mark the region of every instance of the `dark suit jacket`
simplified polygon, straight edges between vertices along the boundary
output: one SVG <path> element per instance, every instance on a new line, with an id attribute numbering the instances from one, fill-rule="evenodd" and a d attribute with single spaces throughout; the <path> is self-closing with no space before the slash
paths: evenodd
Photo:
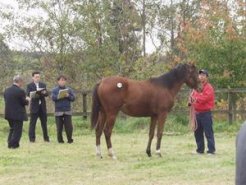
<path id="1" fill-rule="evenodd" d="M 10 120 L 26 121 L 27 120 L 27 116 L 26 112 L 25 105 L 28 105 L 28 101 L 26 99 L 26 95 L 24 90 L 19 87 L 15 85 L 12 85 L 12 86 L 6 89 L 4 93 L 5 107 L 5 119 Z"/>
<path id="2" fill-rule="evenodd" d="M 30 109 L 30 113 L 38 113 L 39 109 L 39 107 L 40 105 L 42 110 L 42 111 L 46 113 L 47 112 L 46 107 L 46 102 L 45 97 L 49 96 L 48 95 L 48 93 L 47 90 L 45 94 L 41 94 L 41 92 L 37 97 L 32 99 L 31 102 Z M 27 96 L 30 96 L 30 92 L 35 91 L 37 90 L 36 86 L 34 82 L 33 82 L 27 85 Z M 41 82 L 39 84 L 39 88 L 43 88 L 46 89 L 46 84 L 45 84 Z M 39 100 L 42 103 L 39 105 Z"/>

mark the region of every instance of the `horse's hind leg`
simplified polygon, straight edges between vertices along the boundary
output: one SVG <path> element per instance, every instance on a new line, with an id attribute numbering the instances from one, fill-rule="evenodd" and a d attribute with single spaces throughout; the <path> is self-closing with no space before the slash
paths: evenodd
<path id="1" fill-rule="evenodd" d="M 104 113 L 102 112 L 100 112 L 99 119 L 98 123 L 96 127 L 96 155 L 100 158 L 102 158 L 101 150 L 100 145 L 100 140 L 104 126 L 105 125 L 106 117 Z"/>
<path id="2" fill-rule="evenodd" d="M 161 145 L 161 141 L 163 133 L 164 124 L 166 119 L 167 113 L 165 113 L 163 114 L 158 117 L 157 133 L 157 142 L 156 149 L 156 153 L 160 158 L 161 156 L 161 151 L 160 149 Z"/>
<path id="3" fill-rule="evenodd" d="M 116 157 L 112 148 L 111 138 L 112 130 L 114 126 L 116 118 L 116 114 L 112 114 L 114 115 L 107 115 L 107 119 L 106 124 L 104 130 L 105 137 L 107 145 L 108 151 L 108 155 L 114 159 L 116 159 Z"/>
<path id="4" fill-rule="evenodd" d="M 149 131 L 149 139 L 147 147 L 146 152 L 149 157 L 151 157 L 151 146 L 152 140 L 154 136 L 154 134 L 156 123 L 156 117 L 151 117 L 151 121 Z"/>

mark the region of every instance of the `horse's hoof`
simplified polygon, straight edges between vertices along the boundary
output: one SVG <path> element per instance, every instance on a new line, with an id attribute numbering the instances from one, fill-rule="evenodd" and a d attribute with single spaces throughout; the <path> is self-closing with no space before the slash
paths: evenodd
<path id="1" fill-rule="evenodd" d="M 112 154 L 108 154 L 109 157 L 115 160 L 118 158 L 116 156 Z"/>
<path id="2" fill-rule="evenodd" d="M 149 158 L 150 157 L 153 155 L 151 155 L 151 151 L 149 151 L 147 150 L 146 152 Z"/>
<path id="3" fill-rule="evenodd" d="M 162 157 L 162 156 L 159 152 L 157 155 L 158 157 Z"/>
<path id="4" fill-rule="evenodd" d="M 103 155 L 98 154 L 95 155 L 100 159 L 104 158 L 101 156 Z"/>
<path id="5" fill-rule="evenodd" d="M 117 157 L 114 155 L 109 155 L 111 154 L 107 155 L 114 160 L 117 160 Z"/>
<path id="6" fill-rule="evenodd" d="M 112 157 L 113 160 L 117 160 L 117 157 L 116 156 L 112 156 Z"/>
<path id="7" fill-rule="evenodd" d="M 162 157 L 160 149 L 156 150 L 156 152 L 157 156 Z"/>
<path id="8" fill-rule="evenodd" d="M 156 153 L 158 157 L 162 157 L 161 153 Z"/>

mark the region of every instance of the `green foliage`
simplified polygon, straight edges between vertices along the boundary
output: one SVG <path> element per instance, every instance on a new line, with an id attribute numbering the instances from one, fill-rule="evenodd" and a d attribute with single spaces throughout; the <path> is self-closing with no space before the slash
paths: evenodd
<path id="1" fill-rule="evenodd" d="M 229 88 L 244 87 L 246 86 L 245 81 L 246 75 L 244 72 L 246 69 L 246 55 L 245 36 L 243 33 L 243 28 L 237 23 L 237 19 L 230 15 L 230 8 L 228 3 L 220 3 L 219 1 L 215 1 L 210 3 L 205 4 L 203 8 L 201 8 L 201 17 L 193 24 L 188 24 L 185 28 L 183 35 L 184 40 L 182 44 L 186 48 L 189 58 L 196 61 L 199 67 L 206 68 L 210 71 L 211 75 L 211 79 L 214 85 L 219 88 Z M 212 10 L 213 14 L 210 13 Z"/>
<path id="2" fill-rule="evenodd" d="M 108 0 L 100 1 L 80 1 L 76 0 L 60 1 L 48 1 L 18 0 L 19 9 L 26 12 L 39 11 L 41 15 L 27 16 L 21 12 L 15 12 L 19 18 L 12 22 L 12 16 L 4 16 L 1 14 L 3 18 L 10 22 L 5 28 L 7 30 L 13 30 L 8 32 L 9 38 L 18 36 L 27 42 L 28 44 L 26 49 L 30 52 L 42 53 L 42 57 L 39 58 L 39 69 L 43 71 L 46 78 L 54 81 L 52 75 L 56 77 L 60 73 L 67 74 L 70 78 L 72 86 L 77 87 L 81 87 L 81 81 L 84 81 L 83 88 L 88 89 L 99 79 L 104 76 L 114 75 L 119 74 L 124 76 L 128 76 L 132 70 L 135 61 L 137 60 L 141 53 L 139 45 L 139 36 L 135 33 L 141 30 L 141 18 L 136 9 L 134 4 L 129 1 L 116 0 L 112 2 Z M 21 63 L 21 57 L 16 59 L 16 63 Z M 26 64 L 21 66 L 25 68 Z"/>
<path id="3" fill-rule="evenodd" d="M 15 11 L 10 8 L 0 8 L 0 17 L 6 22 L 2 28 L 4 34 L 1 38 L 1 62 L 3 66 L 1 73 L 6 79 L 11 77 L 6 74 L 16 73 L 29 74 L 31 70 L 41 70 L 48 83 L 54 83 L 57 75 L 62 73 L 69 76 L 71 85 L 77 89 L 91 89 L 98 80 L 105 76 L 120 75 L 138 79 L 145 79 L 163 74 L 171 67 L 183 61 L 195 61 L 199 67 L 206 68 L 210 71 L 212 83 L 219 87 L 233 88 L 238 87 L 245 87 L 246 54 L 245 41 L 245 32 L 244 5 L 242 0 L 222 1 L 203 1 L 199 0 L 185 1 L 134 0 L 82 0 L 51 1 L 17 0 L 19 11 Z M 157 48 L 152 54 L 143 56 L 142 51 L 142 43 L 143 35 L 147 36 Z M 23 50 L 11 52 L 5 43 L 10 42 L 15 37 L 25 42 Z M 6 80 L 0 85 L 5 86 Z M 145 30 L 145 34 L 140 32 Z M 38 12 L 33 14 L 30 12 Z"/>
<path id="4" fill-rule="evenodd" d="M 14 62 L 12 60 L 11 51 L 5 43 L 2 35 L 0 35 L 0 79 L 1 77 L 0 83 L 0 87 L 4 87 L 5 84 L 8 83 L 9 79 L 8 78 L 12 73 L 14 70 Z"/>
<path id="5" fill-rule="evenodd" d="M 227 88 L 246 87 L 245 80 L 246 77 L 244 72 L 246 69 L 246 51 L 245 42 L 239 38 L 236 40 L 231 41 L 224 38 L 220 38 L 215 44 L 209 41 L 194 45 L 194 47 L 190 47 L 191 54 L 198 63 L 200 68 L 206 68 L 210 71 L 211 75 L 212 82 L 219 88 Z"/>

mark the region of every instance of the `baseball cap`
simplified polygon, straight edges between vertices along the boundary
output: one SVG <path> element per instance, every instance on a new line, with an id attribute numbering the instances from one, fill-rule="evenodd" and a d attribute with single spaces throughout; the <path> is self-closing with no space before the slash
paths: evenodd
<path id="1" fill-rule="evenodd" d="M 199 69 L 199 74 L 205 74 L 208 78 L 209 74 L 208 76 L 208 71 L 205 69 L 201 69 L 200 71 Z"/>

